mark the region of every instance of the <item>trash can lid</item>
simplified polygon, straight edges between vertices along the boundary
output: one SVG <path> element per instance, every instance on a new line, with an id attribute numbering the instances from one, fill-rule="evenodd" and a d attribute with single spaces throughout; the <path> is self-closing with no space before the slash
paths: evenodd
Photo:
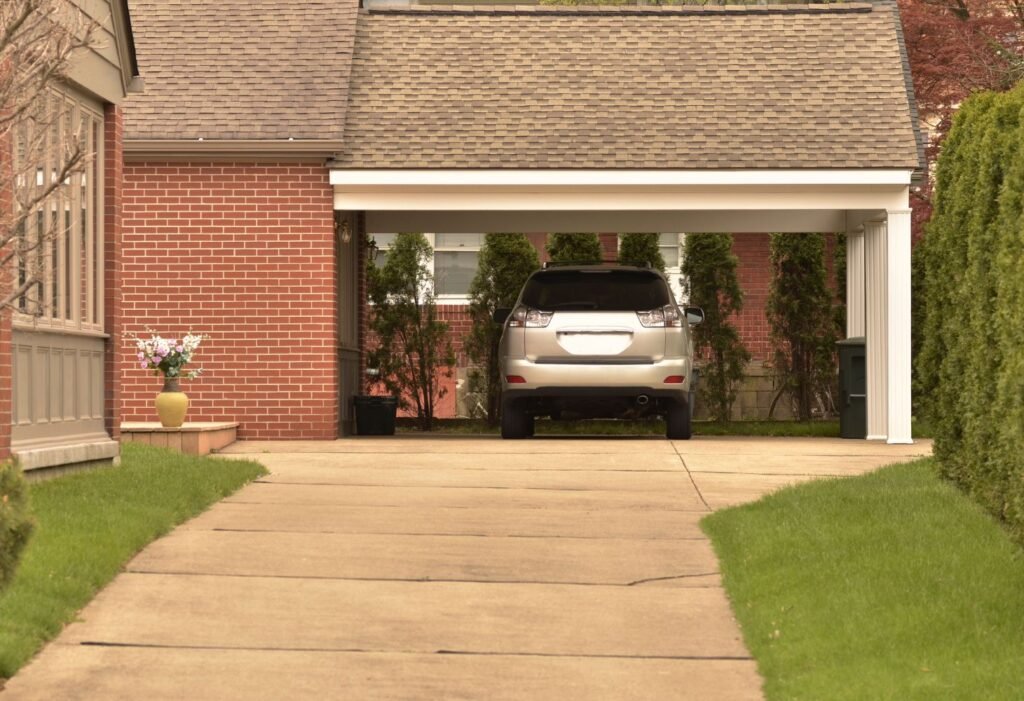
<path id="1" fill-rule="evenodd" d="M 844 339 L 837 342 L 837 345 L 846 346 L 866 346 L 866 337 L 861 336 L 859 337 L 853 337 Z"/>

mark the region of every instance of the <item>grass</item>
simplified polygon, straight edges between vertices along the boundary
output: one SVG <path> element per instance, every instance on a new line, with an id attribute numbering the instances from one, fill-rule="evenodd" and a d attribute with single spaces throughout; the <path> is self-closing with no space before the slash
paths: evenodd
<path id="1" fill-rule="evenodd" d="M 727 423 L 707 421 L 694 421 L 693 432 L 695 436 L 763 436 L 786 437 L 839 437 L 839 420 L 818 420 L 807 422 L 778 420 L 774 421 L 736 421 Z M 536 422 L 536 435 L 664 435 L 664 422 L 659 420 L 614 421 L 610 420 L 556 421 L 541 419 Z M 489 427 L 483 419 L 436 419 L 434 432 L 442 434 L 469 435 L 496 435 L 500 431 L 495 427 Z M 396 429 L 400 432 L 417 432 L 415 419 L 399 418 Z M 932 436 L 927 426 L 915 421 L 913 430 L 915 438 L 926 438 Z"/>
<path id="2" fill-rule="evenodd" d="M 122 446 L 122 465 L 79 473 L 29 485 L 31 505 L 36 521 L 36 529 L 10 587 L 0 594 L 0 679 L 10 677 L 65 626 L 88 601 L 121 570 L 125 563 L 147 544 L 267 471 L 255 462 L 191 457 L 156 448 L 129 443 Z"/>
<path id="3" fill-rule="evenodd" d="M 752 504 L 717 512 L 701 522 L 719 554 L 725 585 L 749 648 L 758 661 L 768 699 L 1024 699 L 1024 552 L 1010 541 L 1006 532 L 973 502 L 937 476 L 932 458 L 849 479 L 820 481 L 783 490 Z"/>

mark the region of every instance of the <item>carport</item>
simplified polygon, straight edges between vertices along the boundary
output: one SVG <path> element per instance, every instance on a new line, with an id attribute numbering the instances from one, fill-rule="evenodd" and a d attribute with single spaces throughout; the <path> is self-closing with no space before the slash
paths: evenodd
<path id="1" fill-rule="evenodd" d="M 848 336 L 867 337 L 868 439 L 911 443 L 911 235 L 909 190 L 922 168 L 921 141 L 898 17 L 893 1 L 820 5 L 576 7 L 530 6 L 389 6 L 359 11 L 343 149 L 331 167 L 335 211 L 368 234 L 399 231 L 494 232 L 508 231 L 845 232 L 848 237 Z M 359 254 L 338 259 L 342 279 L 357 279 Z M 357 320 L 362 297 L 356 284 L 340 300 Z"/>

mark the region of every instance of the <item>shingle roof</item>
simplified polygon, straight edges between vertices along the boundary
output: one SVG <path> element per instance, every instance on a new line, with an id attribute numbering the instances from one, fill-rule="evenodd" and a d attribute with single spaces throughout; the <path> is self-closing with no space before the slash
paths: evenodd
<path id="1" fill-rule="evenodd" d="M 141 73 L 145 81 L 144 92 L 130 97 L 125 114 L 125 135 L 128 140 L 150 139 L 213 140 L 340 139 L 343 127 L 358 0 L 305 0 L 287 3 L 280 0 L 131 0 L 132 19 Z"/>
<path id="2" fill-rule="evenodd" d="M 541 6 L 421 7 L 360 11 L 340 168 L 902 168 L 919 169 L 915 129 L 899 45 L 893 2 L 751 7 L 561 7 Z"/>

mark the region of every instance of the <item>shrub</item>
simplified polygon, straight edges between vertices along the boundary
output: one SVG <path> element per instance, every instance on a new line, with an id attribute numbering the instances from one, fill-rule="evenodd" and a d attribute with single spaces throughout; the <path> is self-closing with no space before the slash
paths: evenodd
<path id="1" fill-rule="evenodd" d="M 833 308 L 833 293 L 828 286 L 824 260 L 825 240 L 823 234 L 771 234 L 770 253 L 772 277 L 766 309 L 774 352 L 773 365 L 779 384 L 779 397 L 786 393 L 792 398 L 797 416 L 802 421 L 810 420 L 816 402 L 824 408 L 836 373 L 836 320 Z"/>
<path id="2" fill-rule="evenodd" d="M 603 254 L 599 238 L 596 233 L 556 233 L 550 235 L 546 248 L 549 257 L 552 262 L 567 264 L 600 264 L 603 260 Z"/>
<path id="3" fill-rule="evenodd" d="M 750 355 L 741 342 L 737 329 L 728 319 L 742 309 L 743 297 L 736 274 L 738 260 L 732 252 L 732 235 L 716 233 L 702 233 L 686 235 L 682 269 L 690 304 L 702 307 L 705 315 L 704 322 L 694 328 L 694 343 L 697 354 L 708 359 L 702 371 L 699 387 L 700 396 L 713 419 L 728 422 L 731 418 L 731 409 L 736 397 L 736 385 L 742 377 Z"/>
<path id="4" fill-rule="evenodd" d="M 537 251 L 524 234 L 495 233 L 487 234 L 479 255 L 478 269 L 470 287 L 470 311 L 473 321 L 473 327 L 465 343 L 465 349 L 470 359 L 480 367 L 471 371 L 470 386 L 484 395 L 486 416 L 492 426 L 499 420 L 501 385 L 498 358 L 498 346 L 503 328 L 492 320 L 497 308 L 510 308 L 515 302 L 528 276 L 540 267 Z"/>
<path id="5" fill-rule="evenodd" d="M 659 248 L 659 233 L 627 233 L 620 235 L 620 243 L 618 259 L 621 264 L 641 267 L 648 265 L 662 272 L 665 272 L 665 262 Z"/>
<path id="6" fill-rule="evenodd" d="M 1021 116 L 1024 105 L 1023 84 L 1006 93 L 983 93 L 968 99 L 958 113 L 941 153 L 937 169 L 934 215 L 926 230 L 920 267 L 923 271 L 924 319 L 917 365 L 920 401 L 936 432 L 935 453 L 944 475 L 958 484 L 1009 526 L 1014 537 L 1024 544 L 1024 314 L 1024 281 L 1020 270 L 1024 269 L 1024 131 Z"/>
<path id="7" fill-rule="evenodd" d="M 456 357 L 448 334 L 449 324 L 438 320 L 433 280 L 429 265 L 433 252 L 426 238 L 421 233 L 402 233 L 397 236 L 382 269 L 370 264 L 367 277 L 368 296 L 374 306 L 370 315 L 370 329 L 376 334 L 376 346 L 368 355 L 368 364 L 380 370 L 379 378 L 389 392 L 395 395 L 401 408 L 414 409 L 422 430 L 431 430 L 436 403 L 448 392 L 440 383 L 440 376 L 451 378 Z"/>
<path id="8" fill-rule="evenodd" d="M 0 590 L 4 589 L 13 577 L 17 564 L 33 530 L 33 523 L 29 512 L 27 488 L 19 465 L 16 460 L 0 461 Z"/>

